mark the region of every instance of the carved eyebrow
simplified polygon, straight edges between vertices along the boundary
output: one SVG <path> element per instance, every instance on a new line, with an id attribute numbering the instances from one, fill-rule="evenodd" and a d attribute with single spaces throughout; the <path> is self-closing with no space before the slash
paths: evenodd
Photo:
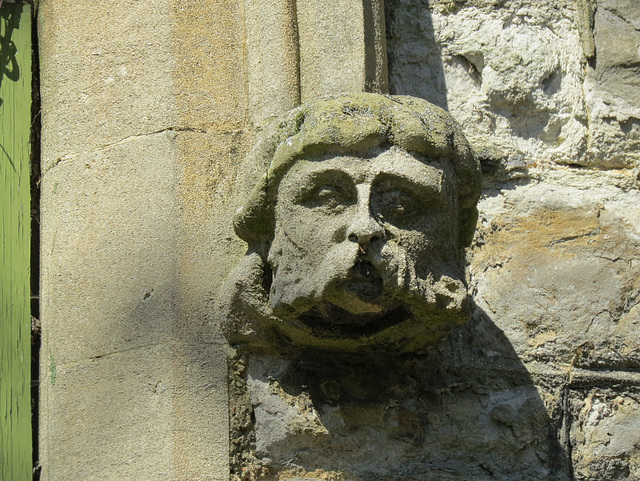
<path id="1" fill-rule="evenodd" d="M 344 171 L 337 169 L 330 168 L 328 169 L 321 169 L 310 172 L 303 173 L 299 178 L 296 191 L 293 197 L 294 202 L 299 202 L 311 193 L 316 189 L 324 185 L 329 186 L 335 186 L 346 191 L 353 191 L 355 194 L 355 184 L 349 175 Z"/>
<path id="2" fill-rule="evenodd" d="M 305 187 L 304 183 L 309 182 L 319 182 L 336 179 L 339 182 L 351 181 L 353 184 L 349 175 L 345 172 L 339 169 L 331 168 L 327 168 L 323 169 L 319 169 L 304 173 L 300 176 L 300 180 L 304 182 L 299 186 L 303 188 Z"/>
<path id="3" fill-rule="evenodd" d="M 437 180 L 437 183 L 429 182 L 431 183 L 421 182 L 417 179 L 404 173 L 398 172 L 381 172 L 374 178 L 373 185 L 375 186 L 386 181 L 388 181 L 406 188 L 414 194 L 418 196 L 424 195 L 431 197 L 435 196 L 444 199 L 448 197 L 448 190 L 445 186 L 444 180 L 441 174 Z"/>

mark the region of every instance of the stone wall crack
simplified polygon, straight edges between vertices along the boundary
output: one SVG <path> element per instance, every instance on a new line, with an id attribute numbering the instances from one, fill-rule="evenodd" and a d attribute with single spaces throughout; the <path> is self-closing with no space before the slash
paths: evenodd
<path id="1" fill-rule="evenodd" d="M 60 164 L 68 162 L 77 159 L 78 157 L 106 151 L 118 146 L 139 140 L 148 137 L 164 133 L 181 133 L 185 132 L 206 134 L 207 130 L 187 127 L 170 127 L 151 132 L 129 136 L 128 136 L 120 140 L 106 144 L 97 148 L 88 151 L 68 153 L 57 159 L 42 174 L 43 178 L 47 173 Z"/>

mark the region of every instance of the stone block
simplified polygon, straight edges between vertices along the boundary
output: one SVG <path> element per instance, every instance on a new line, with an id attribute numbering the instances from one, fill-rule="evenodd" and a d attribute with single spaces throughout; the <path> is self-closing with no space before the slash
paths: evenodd
<path id="1" fill-rule="evenodd" d="M 640 161 L 640 78 L 640 4 L 631 0 L 600 0 L 595 14 L 594 25 L 594 33 L 596 52 L 595 58 L 588 70 L 585 86 L 587 91 L 587 104 L 589 112 L 589 127 L 592 132 L 588 148 L 588 164 L 598 165 L 608 168 L 636 167 Z"/>
<path id="2" fill-rule="evenodd" d="M 168 33 L 166 27 L 160 30 L 170 39 L 169 53 L 175 61 L 170 80 L 164 80 L 174 94 L 173 103 L 178 124 L 196 130 L 236 131 L 244 126 L 247 118 L 247 106 L 244 19 L 242 1 L 232 0 L 183 0 L 172 2 L 172 30 Z"/>
<path id="3" fill-rule="evenodd" d="M 118 0 L 107 3 L 79 3 L 68 0 L 44 0 L 39 7 L 39 38 L 43 133 L 42 138 L 43 172 L 64 155 L 85 152 L 111 144 L 133 136 L 155 132 L 174 125 L 173 96 L 171 77 L 175 60 L 171 49 L 171 35 L 166 34 L 171 25 L 169 0 L 144 0 L 133 4 Z"/>
<path id="4" fill-rule="evenodd" d="M 581 481 L 599 481 L 604 479 L 614 481 L 631 481 L 640 478 L 640 410 L 640 398 L 635 391 L 618 391 L 611 389 L 596 388 L 588 390 L 571 392 L 571 404 L 573 420 L 570 429 L 570 434 L 572 449 L 572 458 L 575 479 Z"/>
<path id="5" fill-rule="evenodd" d="M 43 362 L 42 379 L 44 394 L 41 405 L 41 463 L 43 467 L 42 479 L 59 481 L 80 479 L 93 480 L 113 479 L 137 481 L 141 478 L 159 480 L 192 479 L 221 481 L 226 478 L 227 462 L 226 369 L 225 362 L 215 362 L 216 355 L 214 347 L 201 348 L 169 343 L 139 348 L 80 363 L 51 365 Z"/>
<path id="6" fill-rule="evenodd" d="M 480 154 L 490 147 L 503 163 L 519 162 L 526 166 L 543 163 L 573 163 L 584 155 L 588 133 L 584 106 L 582 52 L 580 35 L 576 26 L 558 11 L 573 12 L 577 6 L 574 1 L 548 2 L 511 2 L 497 7 L 495 2 L 481 1 L 454 2 L 446 0 L 430 2 L 429 8 L 420 2 L 393 0 L 386 6 L 389 25 L 390 88 L 392 94 L 408 94 L 422 97 L 446 108 L 463 126 L 467 137 Z"/>
<path id="7" fill-rule="evenodd" d="M 254 407 L 255 434 L 244 465 L 247 475 L 269 469 L 268 474 L 278 479 L 359 479 L 427 481 L 542 479 L 563 481 L 567 479 L 566 454 L 556 439 L 555 421 L 548 414 L 545 403 L 558 405 L 558 399 L 550 391 L 543 395 L 533 385 L 525 371 L 518 373 L 464 366 L 435 369 L 433 363 L 411 360 L 405 365 L 392 360 L 364 361 L 358 366 L 345 359 L 316 358 L 304 356 L 294 361 L 255 356 L 248 363 L 246 383 L 247 395 Z M 234 413 L 241 412 L 241 403 L 232 398 Z M 292 387 L 302 380 L 302 390 Z M 232 434 L 247 436 L 247 431 Z"/>
<path id="8" fill-rule="evenodd" d="M 251 119 L 254 125 L 262 125 L 268 120 L 299 105 L 300 101 L 300 56 L 296 20 L 297 15 L 295 2 L 291 0 L 271 0 L 258 3 L 249 0 L 244 2 L 245 23 L 247 30 L 247 72 Z"/>
<path id="9" fill-rule="evenodd" d="M 42 258 L 41 311 L 46 339 L 56 362 L 63 364 L 94 358 L 172 339 L 177 316 L 178 274 L 178 245 L 177 228 L 180 218 L 177 198 L 178 169 L 175 163 L 174 145 L 171 133 L 160 133 L 140 138 L 111 148 L 79 156 L 59 164 L 44 175 L 42 182 Z"/>
<path id="10" fill-rule="evenodd" d="M 562 186 L 550 182 L 518 188 L 516 192 L 487 198 L 481 204 L 481 226 L 471 264 L 471 270 L 476 288 L 475 300 L 504 333 L 522 359 L 596 368 L 640 368 L 640 336 L 638 332 L 638 303 L 640 295 L 639 227 L 637 220 L 640 214 L 635 207 L 640 199 L 636 193 L 596 184 L 596 176 L 588 183 L 571 185 L 571 179 L 564 173 Z M 585 177 L 577 177 L 574 181 L 585 182 Z"/>
<path id="11" fill-rule="evenodd" d="M 246 243 L 236 237 L 230 219 L 249 191 L 249 186 L 243 187 L 238 174 L 244 164 L 237 159 L 246 157 L 246 138 L 250 135 L 245 132 L 197 132 L 183 132 L 176 137 L 176 144 L 180 153 L 181 175 L 179 194 L 181 209 L 180 230 L 182 238 L 179 266 L 180 276 L 180 308 L 181 314 L 177 329 L 185 339 L 212 342 L 221 342 L 222 338 L 212 314 L 212 299 L 237 261 L 247 249 Z"/>
<path id="12" fill-rule="evenodd" d="M 40 422 L 45 428 L 40 441 L 42 446 L 41 463 L 44 467 L 43 478 L 52 480 L 93 479 L 111 479 L 134 480 L 140 472 L 159 480 L 176 479 L 170 462 L 174 448 L 170 422 L 158 422 L 171 420 L 172 402 L 171 391 L 176 389 L 174 377 L 167 369 L 167 347 L 155 346 L 141 351 L 136 349 L 128 352 L 78 365 L 49 367 L 43 374 L 42 382 L 47 384 L 46 405 L 41 407 L 44 414 Z"/>

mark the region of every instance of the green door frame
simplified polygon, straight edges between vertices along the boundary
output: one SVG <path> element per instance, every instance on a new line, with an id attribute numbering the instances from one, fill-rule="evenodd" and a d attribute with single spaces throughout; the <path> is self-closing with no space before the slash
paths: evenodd
<path id="1" fill-rule="evenodd" d="M 4 3 L 0 8 L 0 479 L 8 481 L 26 481 L 32 479 L 31 386 L 31 326 L 30 303 L 30 224 L 31 203 L 30 180 L 31 81 L 32 73 L 31 5 L 19 3 Z"/>

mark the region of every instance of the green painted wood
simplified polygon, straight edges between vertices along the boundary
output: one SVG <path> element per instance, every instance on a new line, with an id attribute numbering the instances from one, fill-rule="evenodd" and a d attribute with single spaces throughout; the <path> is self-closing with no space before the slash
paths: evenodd
<path id="1" fill-rule="evenodd" d="M 26 481 L 32 479 L 32 453 L 30 379 L 30 277 L 29 273 L 30 245 L 30 139 L 31 113 L 31 10 L 29 5 L 4 3 L 0 9 L 0 479 L 4 481 Z"/>

